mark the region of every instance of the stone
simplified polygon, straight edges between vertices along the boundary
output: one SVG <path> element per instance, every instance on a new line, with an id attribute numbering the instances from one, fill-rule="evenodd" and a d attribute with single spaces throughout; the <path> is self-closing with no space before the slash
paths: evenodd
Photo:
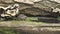
<path id="1" fill-rule="evenodd" d="M 2 0 L 2 2 L 7 3 L 14 3 L 13 0 Z"/>
<path id="2" fill-rule="evenodd" d="M 60 14 L 60 9 L 58 8 L 57 8 L 52 11 L 54 12 L 59 12 Z"/>
<path id="3" fill-rule="evenodd" d="M 54 2 L 60 3 L 60 0 L 50 0 Z"/>
<path id="4" fill-rule="evenodd" d="M 13 0 L 20 3 L 22 3 L 33 4 L 35 3 L 33 2 L 38 2 L 43 0 Z"/>
<path id="5" fill-rule="evenodd" d="M 27 18 L 28 17 L 23 14 L 21 14 L 18 16 L 18 20 L 19 19 L 23 20 Z"/>

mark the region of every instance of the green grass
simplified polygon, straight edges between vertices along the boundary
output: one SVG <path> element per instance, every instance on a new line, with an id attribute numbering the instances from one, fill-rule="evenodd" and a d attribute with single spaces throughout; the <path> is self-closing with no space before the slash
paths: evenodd
<path id="1" fill-rule="evenodd" d="M 28 21 L 39 20 L 35 17 L 29 17 L 24 20 L 27 21 Z"/>
<path id="2" fill-rule="evenodd" d="M 32 22 L 34 20 L 39 20 L 35 17 L 28 17 L 25 19 L 18 19 L 14 18 L 13 20 L 7 20 L 10 21 L 28 21 Z M 2 21 L 1 19 L 0 22 Z"/>
<path id="3" fill-rule="evenodd" d="M 37 18 L 29 17 L 24 20 L 20 20 L 14 19 L 16 20 L 6 21 L 8 22 L 12 22 L 12 24 L 18 25 L 23 22 L 27 22 L 30 23 L 28 22 L 32 23 L 32 20 L 37 20 Z M 18 34 L 20 33 L 16 32 L 13 31 L 9 28 L 0 28 L 0 34 Z M 35 24 L 38 25 L 43 24 L 41 23 L 38 24 L 36 21 Z M 0 21 L 1 22 L 7 22 L 5 21 Z"/>
<path id="4" fill-rule="evenodd" d="M 56 20 L 59 20 L 60 22 L 60 16 L 56 18 L 58 19 Z"/>
<path id="5" fill-rule="evenodd" d="M 14 32 L 9 28 L 0 28 L 0 34 L 17 34 Z"/>
<path id="6" fill-rule="evenodd" d="M 12 23 L 17 25 L 23 22 L 27 22 L 30 23 L 28 22 L 32 23 L 32 20 L 39 20 L 35 17 L 29 17 L 24 20 L 15 20 L 17 19 L 9 21 L 9 22 L 13 22 Z M 16 32 L 13 31 L 9 28 L 0 28 L 0 34 L 18 34 L 20 33 Z M 39 22 L 33 22 L 34 24 L 39 25 L 45 24 L 47 23 Z M 59 20 L 60 20 L 60 17 L 56 18 Z M 1 22 L 1 21 L 0 20 L 0 22 Z"/>

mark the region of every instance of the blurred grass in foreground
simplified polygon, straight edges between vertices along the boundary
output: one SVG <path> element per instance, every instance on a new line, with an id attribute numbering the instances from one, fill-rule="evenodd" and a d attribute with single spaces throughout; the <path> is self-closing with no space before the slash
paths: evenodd
<path id="1" fill-rule="evenodd" d="M 18 34 L 14 32 L 9 28 L 0 28 L 0 34 Z"/>
<path id="2" fill-rule="evenodd" d="M 59 20 L 60 22 L 60 16 L 56 18 L 58 19 L 56 20 Z"/>
<path id="3" fill-rule="evenodd" d="M 28 17 L 28 18 L 21 20 L 16 20 L 18 19 L 11 20 L 12 23 L 15 24 L 20 24 L 21 21 L 25 21 L 26 23 L 26 20 L 29 24 L 29 22 L 32 23 L 32 20 L 39 20 L 35 17 Z M 0 34 L 20 34 L 16 32 L 14 32 L 9 28 L 0 28 Z M 47 23 L 39 22 L 35 22 L 36 25 L 46 24 Z M 59 20 L 60 20 L 60 17 L 56 18 Z M 9 21 L 9 22 L 10 22 L 11 21 Z"/>

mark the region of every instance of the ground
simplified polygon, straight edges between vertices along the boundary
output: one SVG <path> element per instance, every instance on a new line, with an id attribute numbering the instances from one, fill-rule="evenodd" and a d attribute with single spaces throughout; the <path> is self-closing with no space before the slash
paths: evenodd
<path id="1" fill-rule="evenodd" d="M 60 30 L 60 23 L 50 23 L 38 22 L 30 21 L 32 20 L 36 20 L 38 19 L 31 17 L 33 18 L 28 18 L 25 20 L 18 20 L 6 21 L 0 21 L 0 33 L 2 34 L 6 34 L 4 33 L 9 34 L 10 33 L 11 34 L 57 34 L 58 33 L 59 34 Z M 47 33 L 47 32 L 48 32 L 49 33 Z"/>

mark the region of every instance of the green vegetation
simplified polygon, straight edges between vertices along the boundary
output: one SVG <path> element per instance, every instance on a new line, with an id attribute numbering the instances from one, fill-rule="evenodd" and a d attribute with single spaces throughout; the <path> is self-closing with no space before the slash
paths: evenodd
<path id="1" fill-rule="evenodd" d="M 29 17 L 24 20 L 27 21 L 38 20 L 36 17 Z"/>
<path id="2" fill-rule="evenodd" d="M 0 28 L 0 34 L 20 34 L 16 32 L 14 32 L 9 28 Z M 32 18 L 34 17 L 30 18 L 31 17 L 27 18 L 24 20 L 25 19 L 21 20 L 14 19 L 16 20 L 11 20 L 11 22 L 17 25 L 17 23 L 18 25 L 20 21 L 26 21 L 31 22 L 33 20 L 37 20 L 37 18 Z M 1 19 L 0 22 L 2 22 Z M 4 22 L 4 21 L 3 20 L 3 22 Z M 8 21 L 7 20 L 7 22 L 8 22 Z"/>
<path id="3" fill-rule="evenodd" d="M 14 32 L 9 28 L 0 28 L 0 34 L 17 34 Z"/>
<path id="4" fill-rule="evenodd" d="M 35 17 L 28 17 L 28 18 L 21 20 L 17 20 L 17 19 L 9 21 L 6 22 L 12 22 L 12 24 L 19 25 L 21 23 L 23 22 L 21 21 L 26 22 L 26 20 L 29 24 L 29 21 L 31 25 L 32 23 L 33 25 L 32 20 L 39 20 Z M 20 34 L 18 32 L 14 32 L 11 28 L 0 28 L 0 34 Z M 39 25 L 45 24 L 47 23 L 39 22 L 34 22 L 34 24 Z M 56 18 L 59 20 L 60 20 L 60 17 Z M 1 21 L 0 20 L 0 22 L 1 22 Z"/>
<path id="5" fill-rule="evenodd" d="M 60 16 L 56 18 L 59 20 L 60 22 Z"/>

